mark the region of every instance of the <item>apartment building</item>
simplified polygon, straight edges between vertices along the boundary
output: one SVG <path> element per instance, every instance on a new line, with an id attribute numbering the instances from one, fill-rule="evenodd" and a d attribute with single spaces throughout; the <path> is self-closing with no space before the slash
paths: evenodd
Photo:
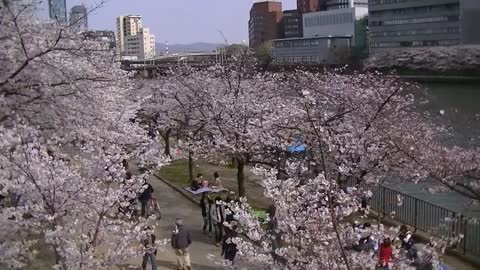
<path id="1" fill-rule="evenodd" d="M 116 31 L 117 39 L 116 38 L 117 46 L 120 50 L 122 57 L 133 59 L 147 59 L 155 56 L 155 38 L 148 28 L 144 27 L 143 25 L 141 16 L 135 15 L 127 15 L 117 17 L 117 33 Z"/>

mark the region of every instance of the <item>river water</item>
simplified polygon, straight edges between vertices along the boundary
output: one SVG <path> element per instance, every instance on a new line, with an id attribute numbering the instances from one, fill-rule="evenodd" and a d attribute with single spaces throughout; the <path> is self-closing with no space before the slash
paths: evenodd
<path id="1" fill-rule="evenodd" d="M 439 124 L 446 125 L 453 132 L 453 136 L 447 140 L 450 142 L 463 147 L 480 146 L 480 84 L 449 84 L 443 83 L 441 84 L 422 84 L 422 91 L 420 91 L 419 96 L 427 100 L 428 103 L 421 105 L 435 116 Z"/>
<path id="2" fill-rule="evenodd" d="M 438 84 L 431 83 L 427 84 L 421 84 L 422 89 L 415 94 L 417 98 L 421 101 L 420 109 L 430 112 L 438 123 L 448 127 L 452 135 L 445 139 L 447 143 L 469 148 L 474 147 L 480 147 L 480 84 L 450 84 L 446 83 Z M 421 183 L 417 184 L 409 183 L 393 183 L 391 182 L 386 185 L 391 188 L 418 198 L 454 211 L 460 212 L 468 216 L 480 217 L 480 206 L 476 205 L 472 205 L 470 201 L 454 192 L 430 193 L 427 189 L 432 185 L 428 183 Z"/>

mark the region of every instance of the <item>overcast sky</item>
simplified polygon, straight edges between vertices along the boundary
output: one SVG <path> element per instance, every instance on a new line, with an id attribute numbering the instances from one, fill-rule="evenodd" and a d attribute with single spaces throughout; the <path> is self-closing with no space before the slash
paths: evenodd
<path id="1" fill-rule="evenodd" d="M 145 26 L 150 28 L 155 35 L 157 43 L 167 41 L 171 44 L 178 43 L 207 42 L 224 42 L 218 31 L 222 31 L 229 43 L 239 43 L 243 40 L 248 40 L 248 27 L 249 11 L 254 0 L 107 0 L 106 4 L 89 16 L 89 28 L 96 30 L 115 30 L 115 18 L 120 15 L 141 15 Z M 67 0 L 68 11 L 74 5 L 83 3 L 88 8 L 93 7 L 100 0 Z M 296 0 L 283 0 L 283 9 L 294 9 L 296 5 Z"/>

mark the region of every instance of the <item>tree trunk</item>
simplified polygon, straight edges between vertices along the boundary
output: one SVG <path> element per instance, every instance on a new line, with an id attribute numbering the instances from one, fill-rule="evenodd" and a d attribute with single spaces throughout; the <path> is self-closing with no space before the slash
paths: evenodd
<path id="1" fill-rule="evenodd" d="M 170 136 L 172 129 L 168 129 L 164 132 L 166 133 L 162 133 L 162 137 L 164 140 L 165 145 L 165 149 L 164 152 L 166 156 L 170 157 L 171 152 L 170 151 Z"/>
<path id="2" fill-rule="evenodd" d="M 194 166 L 193 157 L 193 152 L 191 151 L 189 151 L 189 158 L 188 162 L 189 168 L 189 173 L 190 181 L 191 183 L 194 179 L 193 166 Z"/>
<path id="3" fill-rule="evenodd" d="M 233 168 L 237 167 L 237 164 L 236 159 L 237 158 L 233 157 L 232 156 L 231 161 L 230 167 Z"/>
<path id="4" fill-rule="evenodd" d="M 243 159 L 239 158 L 238 160 L 237 158 L 237 179 L 239 196 L 242 197 L 246 196 L 245 195 L 245 182 L 244 169 L 244 165 L 245 161 Z"/>
<path id="5" fill-rule="evenodd" d="M 276 154 L 277 166 L 278 171 L 277 174 L 277 179 L 281 180 L 285 180 L 289 178 L 288 177 L 284 172 L 286 171 L 286 167 L 287 157 L 280 149 Z"/>

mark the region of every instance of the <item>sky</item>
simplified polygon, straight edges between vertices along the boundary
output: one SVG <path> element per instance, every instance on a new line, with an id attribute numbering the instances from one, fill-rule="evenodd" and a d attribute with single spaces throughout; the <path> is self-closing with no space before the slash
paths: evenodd
<path id="1" fill-rule="evenodd" d="M 116 17 L 120 15 L 141 15 L 144 26 L 149 28 L 154 33 L 157 42 L 173 44 L 200 42 L 224 43 L 222 32 L 229 43 L 240 43 L 244 40 L 248 40 L 248 27 L 249 11 L 254 1 L 250 0 L 106 0 L 107 2 L 101 8 L 94 11 L 89 16 L 89 28 L 96 30 L 115 30 Z M 83 4 L 89 9 L 96 6 L 100 0 L 67 0 L 68 11 L 73 5 Z M 295 9 L 297 0 L 282 0 L 283 9 Z"/>

